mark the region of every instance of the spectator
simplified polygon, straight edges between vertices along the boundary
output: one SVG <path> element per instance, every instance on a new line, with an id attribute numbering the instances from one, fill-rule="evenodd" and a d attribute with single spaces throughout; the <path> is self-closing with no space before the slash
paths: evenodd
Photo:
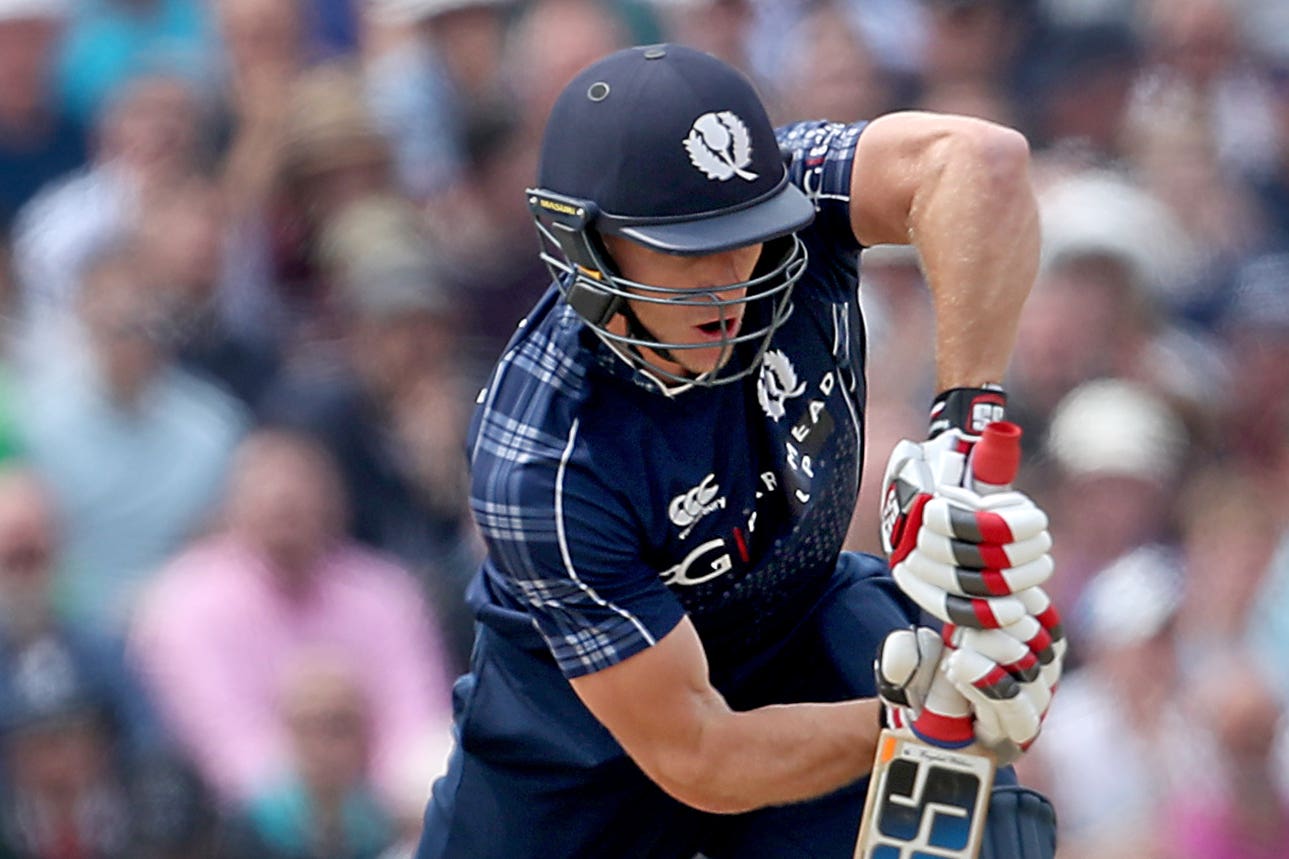
<path id="1" fill-rule="evenodd" d="M 281 717 L 287 728 L 291 750 L 291 771 L 285 778 L 263 790 L 231 824 L 220 853 L 228 859 L 375 859 L 395 842 L 396 826 L 369 785 L 371 727 L 373 704 L 365 698 L 361 682 L 341 660 L 317 653 L 288 668 L 281 695 Z"/>
<path id="2" fill-rule="evenodd" d="M 426 200 L 441 194 L 459 180 L 465 156 L 467 118 L 478 106 L 509 101 L 502 77 L 503 44 L 512 0 L 366 0 L 365 8 L 375 44 L 366 70 L 367 90 L 374 118 L 392 141 L 402 188 L 415 199 Z"/>
<path id="3" fill-rule="evenodd" d="M 205 128 L 196 99 L 186 80 L 158 72 L 132 78 L 113 93 L 95 130 L 97 144 L 91 165 L 44 189 L 20 211 L 14 226 L 13 259 L 20 292 L 17 309 L 33 342 L 24 344 L 23 356 L 28 362 L 43 363 L 51 349 L 61 350 L 70 344 L 57 338 L 67 334 L 65 326 L 75 302 L 83 266 L 93 252 L 129 233 L 139 213 L 202 167 Z"/>
<path id="4" fill-rule="evenodd" d="M 339 320 L 314 263 L 319 232 L 326 221 L 350 203 L 372 193 L 396 193 L 389 144 L 377 129 L 366 107 L 360 76 L 348 65 L 332 64 L 311 68 L 290 83 L 282 143 L 280 171 L 275 180 L 276 196 L 269 211 L 268 234 L 274 261 L 275 302 L 286 334 L 280 334 L 285 361 L 308 356 L 312 349 L 337 337 Z"/>
<path id="5" fill-rule="evenodd" d="M 1272 249 L 1289 250 L 1289 44 L 1270 58 L 1268 72 L 1271 106 L 1277 144 L 1273 151 L 1277 154 L 1264 172 L 1253 177 L 1253 189 L 1259 204 L 1261 213 L 1267 225 L 1268 243 Z"/>
<path id="6" fill-rule="evenodd" d="M 1081 383 L 1105 376 L 1132 378 L 1179 400 L 1197 399 L 1211 408 L 1213 382 L 1223 370 L 1209 342 L 1169 322 L 1170 290 L 1192 273 L 1185 235 L 1161 203 L 1128 182 L 1106 171 L 1085 171 L 1055 180 L 1040 196 L 1043 236 L 1042 270 L 1023 312 L 1009 386 L 1032 448 L 1043 439 L 1043 429 L 1058 401 Z"/>
<path id="7" fill-rule="evenodd" d="M 287 433 L 260 431 L 243 443 L 234 466 L 224 528 L 175 557 L 151 590 L 133 628 L 130 651 L 167 724 L 221 798 L 235 806 L 245 804 L 290 771 L 291 737 L 279 706 L 281 677 L 297 660 L 318 651 L 338 654 L 361 681 L 364 697 L 377 702 L 371 725 L 373 780 L 395 815 L 418 818 L 430 784 L 423 747 L 446 729 L 449 714 L 447 680 L 437 636 L 425 602 L 411 577 L 402 569 L 343 538 L 345 496 L 331 457 L 311 441 Z"/>
<path id="8" fill-rule="evenodd" d="M 1089 585 L 1076 611 L 1082 618 L 1085 665 L 1065 679 L 1046 722 L 1044 734 L 1018 769 L 1028 783 L 1041 784 L 1050 794 L 1061 820 L 1061 856 L 1065 859 L 1173 859 L 1166 849 L 1164 809 L 1182 786 L 1196 782 L 1212 760 L 1190 715 L 1186 713 L 1171 626 L 1181 588 L 1171 556 L 1154 548 L 1136 549 L 1102 571 Z"/>
<path id="9" fill-rule="evenodd" d="M 264 415 L 269 422 L 301 429 L 322 440 L 338 462 L 348 495 L 355 500 L 351 529 L 357 538 L 397 557 L 422 580 L 439 608 L 457 668 L 463 667 L 471 632 L 463 601 L 464 587 L 481 557 L 467 511 L 463 449 L 467 401 L 458 364 L 454 324 L 457 314 L 435 273 L 412 208 L 395 198 L 379 197 L 353 203 L 324 227 L 319 244 L 323 270 L 329 272 L 344 325 L 339 364 L 298 368 L 266 395 Z"/>
<path id="10" fill-rule="evenodd" d="M 748 0 L 652 0 L 668 40 L 699 49 L 718 57 L 754 79 L 758 77 L 752 66 L 750 52 L 753 29 L 758 12 Z M 811 45 L 809 52 L 826 53 L 825 49 Z M 824 116 L 828 114 L 809 114 L 813 117 Z"/>
<path id="11" fill-rule="evenodd" d="M 0 469 L 0 663 L 6 667 L 0 675 L 15 681 L 26 653 L 52 640 L 76 666 L 82 683 L 92 686 L 95 697 L 110 708 L 121 737 L 138 753 L 159 741 L 159 731 L 150 707 L 139 686 L 123 662 L 119 646 L 91 631 L 66 621 L 55 602 L 53 587 L 60 540 L 49 490 L 35 473 L 12 463 Z"/>
<path id="12" fill-rule="evenodd" d="M 775 113 L 776 122 L 785 123 L 802 119 L 825 118 L 833 122 L 851 123 L 876 116 L 887 111 L 894 101 L 894 93 L 867 45 L 862 34 L 840 2 L 821 3 L 806 13 L 789 35 L 792 46 L 785 53 L 786 60 L 773 102 L 780 107 Z"/>
<path id="13" fill-rule="evenodd" d="M 279 358 L 272 343 L 234 326 L 219 289 L 227 264 L 226 249 L 230 226 L 226 207 L 216 184 L 204 177 L 192 177 L 153 204 L 140 215 L 138 233 L 139 263 L 148 280 L 161 289 L 176 331 L 178 360 L 185 369 L 219 384 L 253 411 L 277 373 Z"/>
<path id="14" fill-rule="evenodd" d="M 80 166 L 86 158 L 84 129 L 65 114 L 53 93 L 52 82 L 55 50 L 69 9 L 66 0 L 3 0 L 0 4 L 0 177 L 0 235 L 5 234 L 18 210 L 48 182 Z"/>
<path id="15" fill-rule="evenodd" d="M 193 82 L 210 79 L 214 61 L 214 37 L 207 4 L 198 0 L 81 0 L 75 4 L 75 12 L 62 45 L 59 69 L 61 97 L 77 119 L 88 124 L 127 82 L 145 68 L 165 65 Z"/>
<path id="16" fill-rule="evenodd" d="M 523 190 L 536 169 L 537 152 L 513 113 L 499 106 L 471 117 L 467 134 L 467 161 L 462 182 L 427 208 L 427 223 L 446 287 L 463 315 L 458 334 L 461 367 L 475 390 L 483 385 L 493 363 L 501 354 L 527 309 L 549 284 L 550 273 L 531 250 L 535 235 Z"/>
<path id="17" fill-rule="evenodd" d="M 300 0 L 221 0 L 214 6 L 226 62 L 224 79 L 232 134 L 220 167 L 220 178 L 229 224 L 225 271 L 221 286 L 221 301 L 231 324 L 241 333 L 275 347 L 283 338 L 288 319 L 278 282 L 293 275 L 279 261 L 278 219 L 283 208 L 282 173 L 290 112 L 283 107 L 291 102 L 290 92 L 309 62 L 304 32 L 306 27 Z"/>
<path id="18" fill-rule="evenodd" d="M 1047 439 L 1047 449 L 1059 474 L 1052 516 L 1053 556 L 1061 573 L 1051 584 L 1062 605 L 1075 605 L 1082 589 L 1093 575 L 1118 558 L 1145 544 L 1173 542 L 1175 537 L 1169 502 L 1176 490 L 1188 431 L 1167 402 L 1142 386 L 1116 379 L 1101 379 L 1077 387 L 1056 408 Z M 1072 653 L 1079 651 L 1080 631 L 1077 616 L 1069 622 Z"/>
<path id="19" fill-rule="evenodd" d="M 1131 93 L 1140 70 L 1140 44 L 1127 22 L 1101 22 L 1053 29 L 1028 83 L 1030 95 L 1022 109 L 1029 120 L 1033 144 L 1043 150 L 1047 157 L 1069 160 L 1087 167 L 1118 168 L 1125 160 L 1126 117 Z"/>
<path id="20" fill-rule="evenodd" d="M 1212 652 L 1202 672 L 1195 678 L 1196 722 L 1210 733 L 1217 747 L 1216 764 L 1200 782 L 1183 786 L 1168 816 L 1169 856 L 1175 859 L 1289 859 L 1289 795 L 1286 791 L 1283 750 L 1287 739 L 1285 709 L 1266 686 L 1266 679 L 1255 670 L 1250 654 L 1228 644 L 1227 650 Z"/>
<path id="21" fill-rule="evenodd" d="M 921 74 L 921 104 L 942 104 L 943 91 L 951 90 L 953 99 L 1006 105 L 1006 115 L 1015 112 L 1010 103 L 1012 78 L 1021 46 L 1025 43 L 1030 23 L 1024 9 L 1027 4 L 1013 0 L 982 0 L 966 3 L 955 0 L 934 0 L 928 4 L 927 43 Z"/>
<path id="22" fill-rule="evenodd" d="M 1284 511 L 1275 503 L 1283 490 L 1266 479 L 1261 471 L 1227 460 L 1193 471 L 1178 499 L 1183 567 L 1188 585 L 1178 614 L 1177 639 L 1189 679 L 1199 683 L 1209 670 L 1203 656 L 1227 649 L 1232 642 L 1244 641 L 1249 631 L 1255 602 L 1285 523 Z"/>
<path id="23" fill-rule="evenodd" d="M 524 8 L 521 16 L 514 22 L 506 44 L 504 75 L 514 96 L 513 102 L 519 114 L 522 133 L 533 139 L 538 138 L 555 99 L 567 83 L 582 69 L 600 57 L 627 44 L 628 32 L 612 6 L 593 0 L 537 0 Z M 559 52 L 548 49 L 551 44 L 560 44 Z"/>
<path id="24" fill-rule="evenodd" d="M 32 648 L 11 677 L 0 720 L 4 757 L 4 788 L 0 798 L 0 854 L 29 859 L 73 856 L 85 859 L 190 859 L 199 854 L 209 836 L 209 812 L 197 783 L 181 771 L 159 773 L 122 758 L 104 702 L 85 684 L 68 652 L 48 640 Z"/>
<path id="25" fill-rule="evenodd" d="M 137 246 L 127 242 L 106 247 L 89 261 L 77 305 L 86 355 L 65 358 L 47 357 L 50 369 L 20 386 L 18 415 L 20 440 L 35 469 L 47 480 L 65 521 L 65 564 L 58 586 L 63 602 L 76 621 L 119 633 L 130 614 L 138 590 L 170 553 L 204 525 L 219 496 L 232 448 L 243 430 L 245 417 L 233 399 L 174 364 L 174 320 L 164 296 L 141 270 Z"/>
<path id="26" fill-rule="evenodd" d="M 1289 263 L 1289 252 L 1252 257 L 1236 271 L 1229 305 L 1219 319 L 1218 327 L 1231 368 L 1231 383 L 1224 392 L 1224 447 L 1231 456 L 1254 467 L 1276 460 L 1284 443 L 1285 428 L 1289 426 L 1289 375 L 1285 371 L 1289 357 Z"/>
<path id="27" fill-rule="evenodd" d="M 1227 176 L 1262 169 L 1274 155 L 1276 140 L 1268 88 L 1242 26 L 1243 4 L 1220 0 L 1151 0 L 1141 3 L 1143 43 L 1147 60 L 1134 92 L 1129 119 L 1130 126 L 1146 134 L 1190 125 L 1211 152 L 1220 172 Z M 1198 166 L 1185 160 L 1175 165 L 1183 169 Z M 1187 202 L 1194 205 L 1205 201 L 1189 197 Z"/>
<path id="28" fill-rule="evenodd" d="M 189 855 L 205 824 L 204 797 L 187 768 L 170 754 L 140 685 L 125 664 L 119 646 L 61 618 L 53 602 L 51 589 L 58 541 L 50 497 L 36 475 L 21 468 L 7 467 L 0 475 L 0 731 L 3 735 L 6 765 L 0 804 L 0 842 L 22 857 L 83 856 L 95 859 Z M 162 791 L 167 795 L 164 802 L 149 801 Z"/>

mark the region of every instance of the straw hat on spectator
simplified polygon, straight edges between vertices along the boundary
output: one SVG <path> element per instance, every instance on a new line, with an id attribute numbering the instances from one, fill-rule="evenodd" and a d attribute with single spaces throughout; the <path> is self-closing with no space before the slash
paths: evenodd
<path id="1" fill-rule="evenodd" d="M 360 78 L 350 67 L 342 64 L 322 65 L 305 73 L 293 85 L 288 109 L 287 128 L 284 144 L 284 167 L 289 177 L 300 180 L 329 170 L 353 166 L 386 165 L 390 160 L 389 145 L 376 126 L 367 108 Z"/>
<path id="2" fill-rule="evenodd" d="M 1063 399 L 1055 409 L 1047 440 L 1048 450 L 1063 470 L 1072 477 L 1111 476 L 1134 478 L 1163 485 L 1170 482 L 1179 467 L 1187 440 L 1187 433 L 1182 421 L 1162 398 L 1140 385 L 1120 379 L 1100 379 L 1080 385 Z"/>
<path id="3" fill-rule="evenodd" d="M 1194 249 L 1178 221 L 1164 204 L 1145 191 L 1107 171 L 1086 171 L 1060 181 L 1045 190 L 1039 197 L 1040 215 L 1042 223 L 1042 260 L 1044 267 L 1053 267 L 1078 256 L 1103 256 L 1119 261 L 1126 269 L 1135 287 L 1146 294 L 1161 297 L 1182 286 L 1193 265 Z"/>
<path id="4" fill-rule="evenodd" d="M 316 256 L 324 271 L 328 272 L 338 291 L 337 297 L 344 306 L 362 318 L 376 320 L 393 318 L 415 313 L 446 314 L 450 307 L 433 258 L 421 229 L 416 210 L 411 204 L 393 195 L 372 195 L 351 203 L 323 224 Z"/>

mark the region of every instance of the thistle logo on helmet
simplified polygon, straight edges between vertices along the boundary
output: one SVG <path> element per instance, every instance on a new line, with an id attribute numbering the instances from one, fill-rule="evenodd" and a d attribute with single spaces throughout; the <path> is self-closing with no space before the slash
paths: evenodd
<path id="1" fill-rule="evenodd" d="M 694 122 L 684 144 L 692 163 L 710 179 L 724 181 L 736 176 L 748 181 L 755 181 L 760 175 L 745 169 L 752 163 L 750 134 L 744 122 L 731 111 L 705 113 Z"/>

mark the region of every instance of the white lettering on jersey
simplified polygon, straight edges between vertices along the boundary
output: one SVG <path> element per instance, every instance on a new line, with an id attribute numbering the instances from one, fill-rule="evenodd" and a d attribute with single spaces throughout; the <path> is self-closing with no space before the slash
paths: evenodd
<path id="1" fill-rule="evenodd" d="M 796 371 L 788 357 L 780 349 L 768 351 L 763 360 L 758 379 L 757 390 L 758 401 L 766 415 L 776 422 L 785 415 L 785 400 L 798 396 L 804 392 L 806 385 L 804 381 L 799 381 Z"/>
<path id="2" fill-rule="evenodd" d="M 716 538 L 700 545 L 692 551 L 678 564 L 660 573 L 660 578 L 665 585 L 688 586 L 697 585 L 723 575 L 732 569 L 733 564 L 731 555 L 725 549 L 724 539 Z M 691 568 L 699 568 L 691 575 Z"/>

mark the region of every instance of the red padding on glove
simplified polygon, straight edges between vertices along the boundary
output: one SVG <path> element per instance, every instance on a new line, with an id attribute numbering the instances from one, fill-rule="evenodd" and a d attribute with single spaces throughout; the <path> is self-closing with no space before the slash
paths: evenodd
<path id="1" fill-rule="evenodd" d="M 913 726 L 914 733 L 926 741 L 952 747 L 957 747 L 966 745 L 975 740 L 971 716 L 955 717 L 945 716 L 925 709 L 918 716 Z"/>
<path id="2" fill-rule="evenodd" d="M 1012 593 L 1009 584 L 1000 570 L 996 569 L 986 569 L 981 571 L 981 579 L 983 583 L 992 595 L 999 596 L 1007 596 Z"/>
<path id="3" fill-rule="evenodd" d="M 918 535 L 922 526 L 925 505 L 932 499 L 929 494 L 921 493 L 914 498 L 913 503 L 907 514 L 903 518 L 903 522 L 898 525 L 898 534 L 893 535 L 893 550 L 890 556 L 890 565 L 893 567 L 901 562 L 916 548 Z"/>
<path id="4" fill-rule="evenodd" d="M 1012 543 L 1014 539 L 1010 528 L 1005 518 L 998 513 L 987 511 L 976 511 L 975 516 L 983 543 L 1002 544 Z"/>

